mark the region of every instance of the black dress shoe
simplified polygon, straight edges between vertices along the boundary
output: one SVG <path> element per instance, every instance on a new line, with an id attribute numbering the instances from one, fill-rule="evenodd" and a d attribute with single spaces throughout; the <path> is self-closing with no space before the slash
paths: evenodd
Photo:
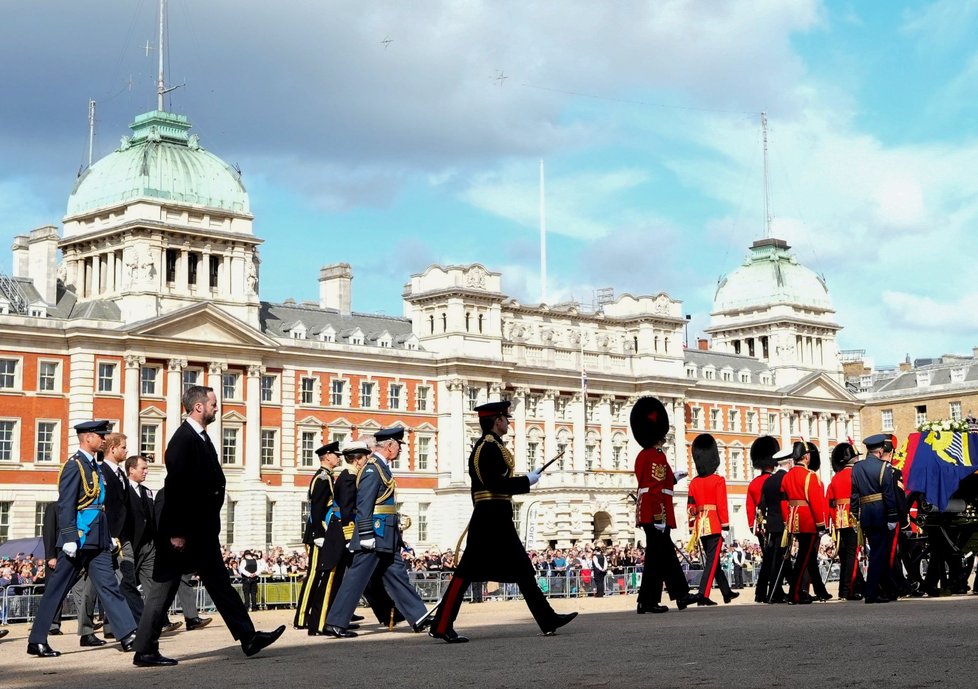
<path id="1" fill-rule="evenodd" d="M 186 620 L 186 627 L 188 631 L 190 631 L 204 627 L 208 625 L 213 619 L 209 617 L 197 617 L 190 619 Z"/>
<path id="2" fill-rule="evenodd" d="M 858 601 L 863 599 L 863 595 L 860 593 L 857 593 L 847 596 L 845 600 L 850 601 Z M 922 592 L 921 595 L 923 595 Z"/>
<path id="3" fill-rule="evenodd" d="M 158 651 L 148 653 L 134 653 L 133 665 L 141 667 L 150 667 L 173 666 L 177 665 L 178 661 L 161 655 Z"/>
<path id="4" fill-rule="evenodd" d="M 134 630 L 120 640 L 120 647 L 123 652 L 131 652 L 133 651 L 136 638 L 136 631 Z"/>
<path id="5" fill-rule="evenodd" d="M 701 597 L 697 602 L 697 606 L 714 606 L 719 605 L 714 601 L 713 601 L 708 597 Z"/>
<path id="6" fill-rule="evenodd" d="M 803 605 L 812 604 L 814 599 L 810 596 L 799 596 L 798 600 L 794 600 L 788 599 L 787 602 L 790 605 Z"/>
<path id="7" fill-rule="evenodd" d="M 49 630 L 48 635 L 51 636 L 58 636 L 63 635 L 63 633 L 61 629 L 51 629 L 53 630 Z"/>
<path id="8" fill-rule="evenodd" d="M 469 641 L 467 637 L 459 635 L 454 629 L 450 628 L 443 634 L 436 634 L 435 632 L 429 631 L 429 635 L 433 638 L 442 640 L 449 644 L 460 643 L 465 643 Z"/>
<path id="9" fill-rule="evenodd" d="M 360 622 L 366 619 L 362 616 L 355 614 L 351 616 L 351 622 Z"/>
<path id="10" fill-rule="evenodd" d="M 697 603 L 700 599 L 699 594 L 689 593 L 684 596 L 680 598 L 675 601 L 678 609 L 683 610 L 690 605 Z"/>
<path id="11" fill-rule="evenodd" d="M 572 621 L 579 614 L 576 612 L 566 614 L 557 614 L 549 628 L 543 631 L 543 636 L 555 636 L 556 630 Z"/>
<path id="12" fill-rule="evenodd" d="M 45 643 L 28 643 L 27 650 L 27 654 L 42 657 L 57 657 L 61 655 L 61 653 L 53 649 Z"/>
<path id="13" fill-rule="evenodd" d="M 834 596 L 830 593 L 826 592 L 825 593 L 817 595 L 816 598 L 819 601 L 823 602 L 831 600 Z"/>
<path id="14" fill-rule="evenodd" d="M 283 634 L 286 628 L 285 625 L 281 625 L 275 630 L 271 632 L 256 632 L 254 636 L 246 642 L 244 640 L 241 645 L 246 656 L 252 656 L 273 643 Z"/>
<path id="15" fill-rule="evenodd" d="M 867 598 L 864 599 L 864 603 L 868 604 L 889 603 L 892 599 L 882 596 L 873 599 Z"/>
<path id="16" fill-rule="evenodd" d="M 659 614 L 668 612 L 668 607 L 664 605 L 659 604 L 646 608 L 647 611 L 654 614 Z"/>
<path id="17" fill-rule="evenodd" d="M 434 620 L 437 611 L 437 607 L 434 607 L 428 611 L 412 625 L 414 632 L 419 633 L 430 627 Z"/>
<path id="18" fill-rule="evenodd" d="M 9 630 L 5 629 L 0 629 L 0 640 L 9 634 Z"/>
<path id="19" fill-rule="evenodd" d="M 177 630 L 183 626 L 183 622 L 177 621 L 164 625 L 161 631 L 161 634 L 171 633 Z"/>
<path id="20" fill-rule="evenodd" d="M 81 647 L 101 647 L 108 643 L 104 640 L 99 638 L 94 633 L 81 636 L 79 640 Z"/>
<path id="21" fill-rule="evenodd" d="M 729 604 L 732 600 L 737 598 L 740 594 L 736 591 L 730 591 L 729 595 L 723 596 L 724 603 Z"/>
<path id="22" fill-rule="evenodd" d="M 115 639 L 115 637 L 114 633 L 110 632 L 105 632 L 104 635 L 105 639 Z M 99 626 L 94 626 L 95 630 L 99 630 Z"/>
<path id="23" fill-rule="evenodd" d="M 353 623 L 352 622 L 348 625 L 347 629 L 352 630 L 357 630 L 361 627 L 360 626 L 359 624 Z"/>
<path id="24" fill-rule="evenodd" d="M 348 629 L 332 625 L 327 625 L 324 631 L 324 635 L 336 638 L 353 638 L 357 636 L 357 633 L 349 631 Z"/>

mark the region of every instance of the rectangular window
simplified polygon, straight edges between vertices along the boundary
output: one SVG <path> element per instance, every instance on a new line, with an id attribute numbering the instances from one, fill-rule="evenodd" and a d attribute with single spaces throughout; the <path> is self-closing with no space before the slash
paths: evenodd
<path id="1" fill-rule="evenodd" d="M 539 397 L 538 395 L 526 395 L 526 414 L 528 418 L 537 418 L 538 413 Z"/>
<path id="2" fill-rule="evenodd" d="M 331 381 L 330 393 L 331 405 L 336 406 L 343 406 L 344 400 L 345 381 L 335 379 Z"/>
<path id="3" fill-rule="evenodd" d="M 950 418 L 957 421 L 962 419 L 961 402 L 950 402 L 949 408 Z"/>
<path id="4" fill-rule="evenodd" d="M 53 462 L 55 458 L 57 422 L 47 421 L 39 421 L 37 424 L 37 441 L 35 462 Z"/>
<path id="5" fill-rule="evenodd" d="M 222 374 L 222 391 L 224 400 L 240 400 L 240 374 L 236 373 L 230 373 L 226 372 Z"/>
<path id="6" fill-rule="evenodd" d="M 425 471 L 429 469 L 430 458 L 431 438 L 426 436 L 418 436 L 417 444 L 417 464 L 416 468 L 420 471 Z"/>
<path id="7" fill-rule="evenodd" d="M 198 369 L 185 369 L 182 376 L 183 384 L 183 392 L 185 392 L 192 386 L 199 385 L 201 371 Z"/>
<path id="8" fill-rule="evenodd" d="M 478 404 L 479 389 L 475 387 L 470 387 L 466 389 L 467 401 L 467 407 L 468 411 L 473 411 Z"/>
<path id="9" fill-rule="evenodd" d="M 776 413 L 768 413 L 768 427 L 767 432 L 773 435 L 778 433 L 778 417 Z"/>
<path id="10" fill-rule="evenodd" d="M 0 502 L 0 543 L 6 542 L 9 538 L 9 534 L 10 516 L 12 508 L 12 502 Z"/>
<path id="11" fill-rule="evenodd" d="M 593 444 L 585 444 L 585 470 L 592 470 L 595 460 L 595 454 L 596 446 Z"/>
<path id="12" fill-rule="evenodd" d="M 752 411 L 747 411 L 747 432 L 752 434 L 757 432 L 756 425 L 756 413 Z"/>
<path id="13" fill-rule="evenodd" d="M 330 437 L 331 440 L 339 443 L 341 449 L 347 441 L 347 434 L 344 432 L 331 432 Z"/>
<path id="14" fill-rule="evenodd" d="M 881 428 L 884 430 L 893 430 L 893 411 L 888 409 L 881 411 Z"/>
<path id="15" fill-rule="evenodd" d="M 0 420 L 0 461 L 13 461 L 15 457 L 14 453 L 15 447 L 15 438 L 16 422 L 12 420 Z"/>
<path id="16" fill-rule="evenodd" d="M 275 462 L 276 438 L 276 431 L 271 429 L 262 429 L 261 432 L 260 458 L 261 466 L 273 466 Z"/>
<path id="17" fill-rule="evenodd" d="M 373 383 L 369 382 L 361 382 L 360 389 L 360 407 L 369 407 L 373 406 Z"/>
<path id="18" fill-rule="evenodd" d="M 315 464 L 315 449 L 317 449 L 317 433 L 314 431 L 302 431 L 300 435 L 300 454 L 302 467 L 313 467 Z"/>
<path id="19" fill-rule="evenodd" d="M 720 409 L 710 409 L 711 430 L 721 430 L 721 424 Z"/>
<path id="20" fill-rule="evenodd" d="M 313 404 L 314 399 L 315 379 L 308 377 L 302 377 L 300 383 L 300 404 L 310 405 Z"/>
<path id="21" fill-rule="evenodd" d="M 391 384 L 389 391 L 388 403 L 389 409 L 400 409 L 402 385 L 398 384 Z"/>
<path id="22" fill-rule="evenodd" d="M 734 432 L 738 431 L 738 411 L 734 410 L 728 410 L 728 426 L 729 430 Z"/>
<path id="23" fill-rule="evenodd" d="M 622 460 L 623 447 L 620 445 L 615 445 L 612 447 L 613 457 L 613 467 L 617 470 L 621 468 Z"/>
<path id="24" fill-rule="evenodd" d="M 157 455 L 159 432 L 159 424 L 142 424 L 140 427 L 140 432 L 139 453 L 151 459 L 155 459 Z"/>
<path id="25" fill-rule="evenodd" d="M 229 545 L 234 542 L 235 530 L 235 522 L 236 502 L 229 500 L 227 504 L 226 520 L 224 525 L 225 529 L 225 541 L 224 545 Z"/>
<path id="26" fill-rule="evenodd" d="M 916 405 L 915 408 L 915 415 L 916 425 L 919 426 L 927 422 L 927 409 L 926 405 Z"/>
<path id="27" fill-rule="evenodd" d="M 557 452 L 560 458 L 558 459 L 557 464 L 559 469 L 563 470 L 565 463 L 569 458 L 567 454 L 568 446 L 566 443 L 557 443 Z"/>
<path id="28" fill-rule="evenodd" d="M 423 386 L 418 386 L 416 389 L 416 411 L 427 411 L 428 407 L 430 388 Z"/>
<path id="29" fill-rule="evenodd" d="M 197 287 L 198 277 L 198 269 L 200 258 L 199 254 L 193 253 L 188 253 L 188 286 Z"/>
<path id="30" fill-rule="evenodd" d="M 39 366 L 38 390 L 43 391 L 52 392 L 57 390 L 58 366 L 58 362 L 42 361 Z"/>
<path id="31" fill-rule="evenodd" d="M 114 391 L 115 387 L 114 383 L 115 379 L 116 364 L 101 362 L 98 365 L 98 373 L 97 388 L 98 392 L 106 393 L 110 393 Z"/>
<path id="32" fill-rule="evenodd" d="M 167 249 L 165 255 L 166 265 L 165 263 L 166 281 L 169 284 L 173 284 L 176 279 L 177 264 L 179 253 L 177 249 Z"/>
<path id="33" fill-rule="evenodd" d="M 233 427 L 229 428 L 222 428 L 222 464 L 227 465 L 232 465 L 237 463 L 238 449 L 238 428 Z"/>
<path id="34" fill-rule="evenodd" d="M 38 538 L 42 537 L 43 533 L 44 514 L 50 502 L 37 502 L 35 505 L 35 532 L 34 536 Z"/>
<path id="35" fill-rule="evenodd" d="M 219 277 L 220 257 L 212 255 L 209 258 L 209 289 L 214 290 L 218 289 Z"/>
<path id="36" fill-rule="evenodd" d="M 159 374 L 159 368 L 150 366 L 143 366 L 140 371 L 141 387 L 141 394 L 145 396 L 154 396 L 158 394 L 157 389 Z"/>
<path id="37" fill-rule="evenodd" d="M 730 470 L 729 475 L 732 480 L 741 480 L 742 476 L 741 468 L 742 466 L 742 451 L 738 449 L 734 449 L 730 451 Z"/>
<path id="38" fill-rule="evenodd" d="M 693 407 L 691 411 L 691 424 L 693 428 L 702 428 L 702 409 L 697 407 Z"/>
<path id="39" fill-rule="evenodd" d="M 8 359 L 0 359 L 0 389 L 14 389 L 16 385 L 16 379 L 18 360 Z"/>
<path id="40" fill-rule="evenodd" d="M 531 469 L 536 466 L 539 453 L 539 442 L 528 442 L 526 452 L 527 462 L 527 466 L 531 468 Z"/>
<path id="41" fill-rule="evenodd" d="M 270 547 L 274 544 L 273 533 L 273 528 L 275 507 L 275 503 L 269 499 L 266 498 L 266 511 L 265 536 L 266 546 Z"/>
<path id="42" fill-rule="evenodd" d="M 418 522 L 417 527 L 417 538 L 419 542 L 427 542 L 428 538 L 428 512 L 430 504 L 428 503 L 419 503 Z"/>
<path id="43" fill-rule="evenodd" d="M 260 384 L 261 388 L 261 402 L 273 402 L 275 397 L 274 392 L 275 390 L 276 376 L 272 375 L 262 375 Z"/>

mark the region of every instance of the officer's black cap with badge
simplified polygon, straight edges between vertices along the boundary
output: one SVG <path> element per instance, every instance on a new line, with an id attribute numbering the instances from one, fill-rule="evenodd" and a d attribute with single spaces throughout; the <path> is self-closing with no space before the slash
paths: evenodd
<path id="1" fill-rule="evenodd" d="M 77 424 L 73 427 L 77 434 L 80 435 L 84 433 L 94 433 L 103 437 L 111 432 L 112 426 L 112 422 L 105 420 L 94 420 Z"/>
<path id="2" fill-rule="evenodd" d="M 892 437 L 887 434 L 879 433 L 865 438 L 863 442 L 869 452 L 877 449 L 884 448 L 884 444 Z"/>
<path id="3" fill-rule="evenodd" d="M 474 410 L 480 418 L 486 417 L 505 416 L 509 417 L 509 409 L 511 402 L 506 400 L 487 403 L 476 407 L 475 406 Z"/>
<path id="4" fill-rule="evenodd" d="M 386 428 L 379 431 L 375 434 L 375 439 L 378 444 L 389 440 L 395 440 L 402 444 L 405 430 L 403 426 L 396 426 L 394 427 Z"/>
<path id="5" fill-rule="evenodd" d="M 751 445 L 750 450 L 750 456 L 753 468 L 763 471 L 772 469 L 777 465 L 778 461 L 773 456 L 780 451 L 780 443 L 774 436 L 766 435 L 757 438 Z"/>
<path id="6" fill-rule="evenodd" d="M 714 474 L 720 465 L 720 457 L 718 447 L 714 437 L 709 434 L 700 434 L 693 441 L 691 445 L 691 450 L 698 477 L 705 477 Z"/>
<path id="7" fill-rule="evenodd" d="M 322 446 L 315 451 L 316 455 L 322 458 L 324 455 L 329 454 L 340 455 L 340 445 L 339 441 L 333 441 Z"/>
<path id="8" fill-rule="evenodd" d="M 859 455 L 851 444 L 847 442 L 843 442 L 836 445 L 833 449 L 830 456 L 830 460 L 833 471 L 837 473 L 841 471 Z"/>
<path id="9" fill-rule="evenodd" d="M 630 413 L 630 424 L 633 436 L 640 446 L 646 449 L 656 446 L 666 437 L 669 429 L 669 416 L 664 406 L 656 397 L 646 396 L 636 401 Z"/>

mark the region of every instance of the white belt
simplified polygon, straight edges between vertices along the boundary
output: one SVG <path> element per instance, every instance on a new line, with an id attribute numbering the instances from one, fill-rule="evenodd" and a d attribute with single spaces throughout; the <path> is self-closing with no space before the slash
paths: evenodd
<path id="1" fill-rule="evenodd" d="M 648 492 L 650 488 L 646 487 L 645 487 L 638 489 L 638 496 L 640 496 Z"/>
<path id="2" fill-rule="evenodd" d="M 672 490 L 668 489 L 663 489 L 661 492 L 665 495 L 673 496 L 674 494 Z"/>

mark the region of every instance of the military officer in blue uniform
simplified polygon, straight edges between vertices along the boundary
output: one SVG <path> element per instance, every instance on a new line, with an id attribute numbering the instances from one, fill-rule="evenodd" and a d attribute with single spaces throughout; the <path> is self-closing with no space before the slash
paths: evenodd
<path id="1" fill-rule="evenodd" d="M 47 644 L 48 632 L 68 592 L 84 570 L 88 571 L 107 616 L 124 651 L 132 650 L 135 637 L 136 623 L 123 595 L 113 570 L 112 550 L 113 544 L 105 511 L 106 490 L 103 477 L 96 464 L 96 456 L 103 448 L 105 435 L 110 432 L 110 423 L 106 421 L 89 421 L 74 426 L 78 437 L 79 449 L 63 466 L 58 478 L 57 523 L 58 529 L 57 546 L 60 550 L 53 574 L 47 579 L 44 593 L 28 639 L 27 654 L 43 657 L 55 657 L 61 654 Z"/>
<path id="2" fill-rule="evenodd" d="M 877 434 L 863 440 L 867 450 L 866 458 L 855 463 L 852 469 L 852 489 L 850 508 L 857 517 L 869 549 L 869 565 L 864 588 L 864 603 L 881 603 L 890 602 L 890 598 L 880 594 L 881 584 L 892 591 L 889 570 L 889 560 L 893 537 L 898 524 L 898 510 L 894 487 L 895 483 L 892 466 L 883 459 L 884 454 L 892 453 L 892 437 L 886 434 Z"/>
<path id="3" fill-rule="evenodd" d="M 357 476 L 356 514 L 356 528 L 351 545 L 354 557 L 326 619 L 325 635 L 341 638 L 353 637 L 357 634 L 348 628 L 358 602 L 373 577 L 379 577 L 398 610 L 418 633 L 430 623 L 425 606 L 413 585 L 409 581 L 405 564 L 401 556 L 402 541 L 396 504 L 396 482 L 388 463 L 398 457 L 404 436 L 403 427 L 392 427 L 374 434 L 376 443 L 372 456 Z"/>

